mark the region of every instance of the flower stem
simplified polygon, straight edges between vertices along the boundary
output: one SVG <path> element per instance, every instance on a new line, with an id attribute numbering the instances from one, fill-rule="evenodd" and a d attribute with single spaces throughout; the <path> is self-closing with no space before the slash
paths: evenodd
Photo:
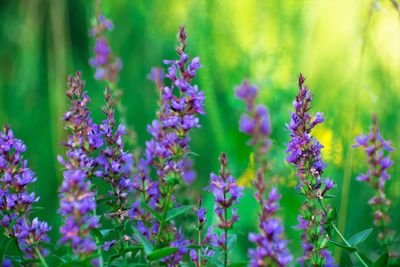
<path id="1" fill-rule="evenodd" d="M 99 247 L 100 242 L 99 238 L 95 235 L 95 240 L 97 247 L 98 245 L 99 261 L 99 267 L 103 267 L 104 266 L 104 262 L 102 252 L 100 245 Z M 96 209 L 93 210 L 93 215 L 96 217 L 97 216 L 96 211 Z"/>
<path id="2" fill-rule="evenodd" d="M 35 252 L 39 258 L 42 265 L 42 266 L 47 267 L 48 267 L 48 265 L 40 250 L 36 245 L 34 248 Z M 101 264 L 100 266 L 102 266 Z"/>
<path id="3" fill-rule="evenodd" d="M 225 227 L 224 231 L 225 233 L 224 248 L 225 246 L 224 261 L 224 267 L 227 267 L 228 251 L 228 229 Z M 228 212 L 226 207 L 224 210 L 224 217 L 225 223 L 228 219 Z M 224 192 L 224 199 L 226 203 L 226 192 Z"/>
<path id="4" fill-rule="evenodd" d="M 351 247 L 351 245 L 349 243 L 341 233 L 339 229 L 337 228 L 335 224 L 331 223 L 333 224 L 331 224 L 333 228 L 338 235 L 347 246 Z M 358 259 L 363 265 L 363 266 L 368 267 L 368 266 L 358 253 L 356 250 L 354 253 L 355 255 Z"/>
<path id="5" fill-rule="evenodd" d="M 160 246 L 159 245 L 160 240 L 161 236 L 161 233 L 163 229 L 165 222 L 165 217 L 167 210 L 171 197 L 173 190 L 173 186 L 167 193 L 167 197 L 165 202 L 164 204 L 162 217 L 163 219 L 160 223 L 156 239 L 155 246 L 156 247 Z"/>

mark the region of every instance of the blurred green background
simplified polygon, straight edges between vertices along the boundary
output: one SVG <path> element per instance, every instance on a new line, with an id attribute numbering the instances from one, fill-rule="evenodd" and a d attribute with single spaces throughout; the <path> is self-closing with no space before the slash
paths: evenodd
<path id="1" fill-rule="evenodd" d="M 372 226 L 371 212 L 366 203 L 372 193 L 367 185 L 354 181 L 355 176 L 366 170 L 364 153 L 350 149 L 355 136 L 368 130 L 371 115 L 376 113 L 384 137 L 392 140 L 396 151 L 392 154 L 395 161 L 400 163 L 400 111 L 400 11 L 396 10 L 390 0 L 373 1 L 357 0 L 314 1 L 310 0 L 243 0 L 227 1 L 130 0 L 104 1 L 101 6 L 105 16 L 113 20 L 115 28 L 108 36 L 113 50 L 124 62 L 118 86 L 124 91 L 122 102 L 127 109 L 127 123 L 137 131 L 139 146 L 149 139 L 144 127 L 154 118 L 157 107 L 157 96 L 153 84 L 145 78 L 153 66 L 161 66 L 162 60 L 175 58 L 176 31 L 181 24 L 185 25 L 189 36 L 188 51 L 191 56 L 200 56 L 203 67 L 199 72 L 196 81 L 205 92 L 207 115 L 201 119 L 203 127 L 192 132 L 192 148 L 199 156 L 194 159 L 199 178 L 188 190 L 193 200 L 208 182 L 209 172 L 218 170 L 217 157 L 221 151 L 227 152 L 233 174 L 239 178 L 246 170 L 251 149 L 246 145 L 247 137 L 238 131 L 238 120 L 244 109 L 243 104 L 234 98 L 234 87 L 246 78 L 260 88 L 260 101 L 269 107 L 273 125 L 273 148 L 270 154 L 272 164 L 271 179 L 279 183 L 283 196 L 280 213 L 286 227 L 286 236 L 291 239 L 290 248 L 296 257 L 300 255 L 299 232 L 292 227 L 296 224 L 296 214 L 302 200 L 295 192 L 294 168 L 285 163 L 285 145 L 288 140 L 288 132 L 285 128 L 292 102 L 297 90 L 297 76 L 300 71 L 307 77 L 306 83 L 315 95 L 312 111 L 323 111 L 327 121 L 316 130 L 315 134 L 325 146 L 323 154 L 328 164 L 326 174 L 337 182 L 336 197 L 332 202 L 339 210 L 339 225 L 347 237 Z M 22 1 L 1 0 L 0 6 L 0 124 L 11 124 L 16 135 L 24 140 L 28 146 L 27 159 L 39 178 L 33 188 L 41 198 L 40 204 L 46 208 L 37 215 L 53 224 L 52 237 L 58 238 L 59 217 L 55 214 L 58 207 L 57 191 L 62 177 L 56 155 L 64 152 L 59 144 L 65 137 L 61 117 L 68 107 L 64 96 L 66 76 L 78 70 L 82 70 L 87 83 L 86 88 L 92 100 L 91 110 L 96 121 L 102 121 L 101 105 L 104 83 L 93 80 L 94 70 L 87 65 L 94 41 L 87 36 L 94 16 L 94 1 L 29 0 Z M 244 232 L 255 231 L 258 208 L 252 196 L 251 190 L 247 189 L 248 193 L 239 206 L 239 212 L 242 218 L 238 228 Z M 400 188 L 400 165 L 396 164 L 390 171 L 393 177 L 387 186 L 388 195 L 393 201 L 392 226 L 400 230 L 399 202 Z M 232 255 L 235 260 L 244 260 L 248 245 L 247 236 L 239 234 L 238 246 Z M 377 246 L 373 235 L 362 247 L 372 258 L 377 256 L 370 251 Z M 335 256 L 342 266 L 349 264 L 349 255 L 336 249 Z M 205 195 L 205 201 L 211 212 L 212 199 Z M 246 179 L 242 177 L 239 182 L 246 185 Z"/>

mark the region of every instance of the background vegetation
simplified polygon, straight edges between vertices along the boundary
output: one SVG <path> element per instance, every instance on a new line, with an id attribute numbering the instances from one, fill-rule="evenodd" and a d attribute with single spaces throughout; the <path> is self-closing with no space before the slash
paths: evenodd
<path id="1" fill-rule="evenodd" d="M 249 177 L 246 173 L 250 151 L 246 143 L 247 137 L 238 131 L 238 120 L 245 107 L 234 96 L 234 87 L 246 77 L 261 88 L 260 100 L 269 107 L 273 124 L 273 148 L 270 154 L 272 169 L 270 179 L 280 184 L 283 195 L 280 214 L 285 224 L 287 237 L 291 239 L 290 246 L 296 257 L 300 255 L 299 232 L 292 228 L 296 223 L 296 214 L 302 200 L 295 193 L 296 180 L 293 167 L 285 163 L 285 146 L 289 136 L 284 124 L 289 120 L 292 100 L 297 91 L 297 76 L 300 71 L 308 78 L 306 83 L 314 93 L 314 112 L 323 111 L 327 121 L 315 133 L 325 146 L 323 154 L 329 166 L 325 174 L 337 181 L 336 198 L 331 201 L 339 209 L 339 227 L 348 236 L 372 226 L 371 212 L 366 203 L 372 193 L 367 186 L 354 180 L 359 173 L 366 170 L 364 154 L 350 148 L 355 136 L 368 129 L 371 115 L 376 112 L 384 138 L 393 140 L 395 151 L 392 156 L 396 162 L 400 162 L 400 10 L 396 10 L 390 0 L 280 1 L 251 0 L 221 1 L 136 0 L 104 1 L 102 5 L 105 15 L 114 21 L 115 30 L 109 35 L 113 52 L 121 57 L 124 65 L 118 85 L 124 91 L 123 102 L 127 109 L 127 123 L 137 131 L 140 147 L 149 137 L 144 128 L 155 116 L 158 96 L 153 85 L 146 77 L 152 66 L 161 66 L 162 60 L 174 58 L 175 34 L 179 25 L 184 24 L 189 35 L 189 54 L 201 56 L 202 66 L 197 81 L 206 94 L 206 115 L 202 120 L 203 127 L 193 133 L 192 149 L 200 155 L 194 159 L 199 178 L 188 190 L 188 196 L 194 199 L 208 182 L 210 172 L 218 169 L 217 156 L 224 150 L 230 158 L 232 171 L 243 185 L 249 185 Z M 94 3 L 90 1 L 35 0 L 23 1 L 2 0 L 0 6 L 0 124 L 10 124 L 17 136 L 25 140 L 28 147 L 27 159 L 39 178 L 33 189 L 41 196 L 41 205 L 46 208 L 37 215 L 53 224 L 52 238 L 58 238 L 60 219 L 55 215 L 58 207 L 57 191 L 62 177 L 56 155 L 64 152 L 59 143 L 66 138 L 60 118 L 68 106 L 64 94 L 66 76 L 76 70 L 82 70 L 87 81 L 86 88 L 92 99 L 91 110 L 98 123 L 102 119 L 101 108 L 104 83 L 93 80 L 93 70 L 88 65 L 93 40 L 87 36 L 94 14 Z M 254 231 L 256 224 L 257 208 L 250 189 L 238 208 L 242 218 L 238 227 L 242 232 Z M 387 185 L 388 195 L 394 202 L 392 213 L 394 227 L 400 225 L 400 164 L 396 164 L 390 172 L 394 178 Z M 234 256 L 236 260 L 244 259 L 248 245 L 247 236 L 239 234 L 239 241 Z M 349 262 L 348 255 L 336 249 L 335 257 L 343 263 Z M 376 239 L 373 235 L 364 246 L 374 248 Z M 212 199 L 205 195 L 205 200 L 212 216 Z"/>

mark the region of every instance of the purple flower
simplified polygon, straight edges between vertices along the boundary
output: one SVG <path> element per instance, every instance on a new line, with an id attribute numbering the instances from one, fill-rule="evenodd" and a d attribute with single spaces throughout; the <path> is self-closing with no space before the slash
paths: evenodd
<path id="1" fill-rule="evenodd" d="M 384 155 L 393 151 L 390 141 L 384 140 L 380 134 L 376 118 L 375 115 L 372 120 L 372 126 L 370 127 L 370 131 L 368 135 L 362 134 L 355 138 L 356 143 L 352 147 L 363 147 L 367 157 L 368 170 L 367 173 L 359 175 L 355 180 L 367 182 L 371 186 L 374 191 L 374 195 L 368 202 L 374 213 L 374 225 L 379 229 L 381 229 L 378 235 L 378 241 L 385 247 L 390 244 L 394 237 L 394 231 L 389 229 L 388 226 L 391 221 L 389 214 L 389 210 L 392 202 L 386 197 L 385 190 L 385 182 L 390 179 L 390 175 L 387 173 L 387 169 L 393 165 L 393 160 L 391 160 L 389 155 Z"/>
<path id="2" fill-rule="evenodd" d="M 256 105 L 255 101 L 257 96 L 258 90 L 255 86 L 250 85 L 248 81 L 244 81 L 241 85 L 237 87 L 235 91 L 237 97 L 245 102 L 247 109 L 246 113 L 242 115 L 239 123 L 239 127 L 240 131 L 247 134 L 251 136 L 251 140 L 249 141 L 249 145 L 257 147 L 257 154 L 265 154 L 270 146 L 270 142 L 268 138 L 271 132 L 271 126 L 269 114 L 268 110 L 265 106 L 261 105 Z"/>
<path id="3" fill-rule="evenodd" d="M 215 198 L 214 212 L 215 212 L 219 219 L 218 223 L 216 225 L 218 228 L 224 231 L 220 236 L 221 237 L 215 239 L 218 247 L 219 245 L 224 252 L 225 260 L 227 257 L 228 249 L 227 245 L 228 237 L 228 231 L 233 227 L 234 223 L 238 221 L 239 217 L 237 214 L 237 209 L 232 207 L 234 203 L 238 203 L 238 199 L 242 197 L 242 188 L 236 185 L 236 180 L 231 176 L 229 171 L 227 168 L 228 161 L 226 154 L 222 153 L 219 159 L 221 166 L 220 171 L 218 175 L 211 173 L 210 178 L 210 184 L 205 190 L 212 193 Z M 231 212 L 228 210 L 231 209 Z"/>
<path id="4" fill-rule="evenodd" d="M 93 49 L 95 56 L 89 59 L 89 64 L 96 69 L 94 78 L 98 80 L 103 80 L 111 82 L 115 82 L 122 67 L 122 63 L 120 58 L 114 56 L 110 48 L 107 40 L 104 34 L 107 31 L 112 31 L 113 25 L 111 21 L 107 19 L 102 15 L 97 15 L 97 23 L 90 31 L 89 35 L 96 38 L 95 45 Z"/>
<path id="5" fill-rule="evenodd" d="M 258 234 L 252 233 L 249 234 L 249 241 L 256 244 L 256 249 L 249 249 L 250 262 L 249 266 L 255 267 L 270 266 L 287 266 L 292 261 L 292 257 L 287 248 L 287 241 L 282 239 L 281 236 L 283 232 L 283 228 L 280 221 L 275 218 L 275 214 L 278 209 L 278 201 L 280 198 L 278 191 L 274 188 L 272 188 L 266 200 L 262 199 L 260 203 L 262 207 L 262 211 L 260 217 L 259 230 L 260 230 Z M 262 191 L 257 193 L 262 194 Z"/>
<path id="6" fill-rule="evenodd" d="M 97 166 L 95 173 L 96 176 L 110 185 L 109 196 L 112 200 L 106 203 L 112 208 L 111 218 L 116 218 L 120 223 L 127 217 L 128 197 L 131 196 L 134 188 L 132 171 L 133 165 L 133 155 L 125 151 L 123 138 L 127 134 L 125 126 L 121 124 L 117 126 L 114 116 L 115 112 L 114 105 L 114 100 L 110 88 L 106 87 L 104 96 L 106 103 L 103 108 L 106 118 L 99 127 L 103 135 L 105 145 L 96 160 Z M 121 212 L 121 210 L 125 211 L 127 212 Z"/>
<path id="7" fill-rule="evenodd" d="M 38 258 L 35 248 L 39 249 L 43 255 L 48 253 L 41 245 L 40 242 L 45 242 L 49 241 L 47 234 L 51 229 L 46 222 L 42 222 L 35 218 L 31 221 L 29 218 L 33 204 L 39 201 L 39 197 L 36 197 L 34 193 L 29 193 L 26 188 L 37 180 L 34 174 L 29 168 L 27 160 L 24 160 L 22 153 L 27 149 L 22 140 L 16 139 L 12 131 L 8 126 L 4 126 L 2 132 L 0 132 L 0 216 L 1 218 L 0 225 L 4 227 L 6 236 L 16 239 L 20 248 L 24 253 L 26 257 L 33 258 Z M 3 265 L 7 265 L 7 261 L 4 261 Z"/>
<path id="8" fill-rule="evenodd" d="M 291 121 L 287 126 L 290 131 L 290 139 L 286 149 L 287 155 L 286 161 L 296 166 L 299 183 L 298 190 L 305 195 L 306 199 L 300 210 L 299 223 L 297 227 L 303 231 L 301 236 L 304 252 L 302 257 L 298 261 L 305 265 L 318 265 L 331 266 L 333 262 L 331 259 L 330 252 L 326 250 L 326 244 L 329 238 L 323 227 L 327 220 L 325 211 L 319 208 L 319 201 L 321 201 L 329 190 L 335 186 L 334 182 L 329 179 L 325 179 L 325 186 L 322 185 L 321 178 L 326 166 L 321 157 L 321 150 L 323 147 L 311 134 L 314 127 L 318 124 L 324 121 L 322 113 L 317 113 L 314 119 L 308 112 L 310 110 L 313 97 L 310 90 L 304 86 L 305 78 L 300 74 L 298 81 L 299 90 L 298 94 L 293 102 L 294 112 L 291 112 Z M 324 208 L 329 212 L 331 207 Z"/>
<path id="9" fill-rule="evenodd" d="M 92 121 L 88 107 L 89 98 L 83 90 L 85 82 L 81 79 L 81 75 L 78 71 L 75 76 L 69 76 L 67 84 L 68 88 L 66 94 L 69 99 L 71 104 L 70 109 L 63 118 L 66 124 L 65 128 L 71 131 L 64 145 L 67 148 L 65 160 L 59 155 L 59 160 L 66 170 L 63 173 L 64 179 L 59 190 L 60 194 L 60 207 L 59 212 L 64 218 L 64 224 L 60 229 L 62 236 L 59 242 L 69 244 L 77 256 L 83 258 L 89 256 L 96 248 L 96 243 L 90 235 L 90 231 L 94 228 L 99 226 L 98 217 L 93 215 L 96 209 L 95 193 L 91 191 L 91 176 L 97 163 L 93 157 L 93 153 L 103 145 L 100 128 Z"/>

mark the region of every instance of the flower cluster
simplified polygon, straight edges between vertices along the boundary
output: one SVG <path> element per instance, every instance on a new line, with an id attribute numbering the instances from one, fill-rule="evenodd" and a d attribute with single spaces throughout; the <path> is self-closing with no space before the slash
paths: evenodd
<path id="1" fill-rule="evenodd" d="M 22 140 L 15 138 L 13 132 L 8 126 L 4 126 L 3 130 L 0 134 L 0 215 L 1 217 L 0 224 L 5 230 L 5 236 L 16 239 L 19 247 L 24 253 L 26 257 L 33 258 L 39 258 L 38 251 L 41 253 L 46 253 L 40 243 L 49 241 L 47 234 L 51 229 L 46 222 L 42 222 L 35 218 L 31 221 L 29 216 L 34 204 L 40 199 L 33 193 L 27 192 L 27 186 L 35 182 L 36 178 L 34 174 L 28 167 L 28 162 L 24 159 L 22 153 L 26 152 L 26 147 Z"/>
<path id="2" fill-rule="evenodd" d="M 89 98 L 83 90 L 85 82 L 81 79 L 81 75 L 78 71 L 75 76 L 68 76 L 68 89 L 66 94 L 71 104 L 70 110 L 64 114 L 65 126 L 71 133 L 64 145 L 67 149 L 66 155 L 65 159 L 59 156 L 59 161 L 65 168 L 63 181 L 60 188 L 60 207 L 59 212 L 64 218 L 65 222 L 60 231 L 62 235 L 60 242 L 70 244 L 73 250 L 78 256 L 83 258 L 91 254 L 96 248 L 96 243 L 89 234 L 91 230 L 99 225 L 99 219 L 94 214 L 96 210 L 96 206 L 95 193 L 91 191 L 91 177 L 96 166 L 96 162 L 92 153 L 103 145 L 102 133 L 99 127 L 92 121 L 88 107 Z"/>
<path id="3" fill-rule="evenodd" d="M 313 119 L 309 113 L 313 96 L 308 88 L 304 86 L 304 77 L 300 75 L 298 81 L 299 91 L 293 103 L 296 112 L 291 112 L 291 121 L 287 126 L 290 131 L 290 140 L 287 146 L 287 162 L 293 164 L 297 167 L 297 175 L 300 181 L 298 188 L 303 195 L 307 198 L 302 206 L 298 218 L 299 224 L 296 228 L 304 230 L 302 235 L 304 255 L 298 260 L 305 265 L 318 266 L 322 265 L 330 266 L 334 263 L 330 253 L 326 249 L 326 244 L 328 239 L 328 235 L 324 228 L 327 221 L 326 213 L 330 211 L 330 206 L 324 209 L 319 207 L 322 200 L 330 189 L 335 186 L 334 182 L 327 177 L 323 183 L 320 178 L 326 166 L 322 159 L 321 154 L 322 145 L 311 135 L 312 129 L 318 124 L 324 121 L 322 113 L 317 113 Z"/>
<path id="4" fill-rule="evenodd" d="M 257 152 L 257 158 L 266 153 L 271 143 L 268 137 L 271 131 L 270 120 L 268 109 L 263 105 L 256 105 L 255 102 L 258 93 L 258 89 L 254 86 L 250 85 L 248 81 L 244 81 L 241 85 L 236 88 L 235 93 L 238 98 L 245 102 L 247 110 L 247 112 L 241 116 L 240 123 L 240 131 L 249 135 L 253 138 L 249 141 L 249 145 L 256 146 L 258 147 Z"/>
<path id="5" fill-rule="evenodd" d="M 217 235 L 213 233 L 213 227 L 209 226 L 206 234 L 203 238 L 202 232 L 205 225 L 207 221 L 206 216 L 207 211 L 205 208 L 201 207 L 203 199 L 199 198 L 198 209 L 196 213 L 197 217 L 197 224 L 198 236 L 197 245 L 200 247 L 197 249 L 191 249 L 189 253 L 192 261 L 196 267 L 203 266 L 207 266 L 208 260 L 215 255 L 215 251 L 212 247 L 218 247 L 218 239 Z"/>
<path id="6" fill-rule="evenodd" d="M 249 235 L 249 240 L 256 244 L 256 249 L 249 249 L 250 265 L 248 265 L 253 267 L 274 266 L 287 266 L 292 261 L 292 257 L 288 250 L 286 240 L 280 239 L 283 232 L 283 228 L 280 221 L 275 218 L 275 214 L 279 207 L 277 203 L 281 197 L 276 188 L 272 188 L 269 193 L 267 199 L 261 198 L 265 190 L 265 186 L 262 186 L 264 179 L 259 172 L 258 179 L 257 193 L 256 197 L 262 208 L 259 226 L 260 232 L 256 234 L 251 232 Z"/>
<path id="7" fill-rule="evenodd" d="M 220 237 L 216 239 L 216 243 L 221 247 L 224 252 L 225 258 L 225 265 L 227 260 L 228 246 L 227 248 L 228 240 L 228 230 L 233 228 L 234 223 L 238 221 L 239 217 L 237 213 L 237 209 L 232 207 L 234 203 L 238 203 L 239 198 L 241 198 L 243 194 L 242 191 L 243 189 L 237 185 L 235 179 L 227 168 L 228 160 L 226 154 L 222 153 L 219 159 L 221 166 L 220 170 L 218 175 L 211 173 L 210 178 L 210 183 L 206 190 L 214 195 L 215 201 L 214 211 L 218 217 L 219 221 L 216 225 L 219 229 L 224 230 Z M 229 216 L 228 211 L 231 207 L 231 216 Z"/>
<path id="8" fill-rule="evenodd" d="M 105 31 L 112 31 L 113 27 L 113 24 L 111 20 L 106 19 L 103 15 L 99 14 L 97 17 L 97 24 L 92 28 L 90 32 L 90 36 L 96 37 L 95 45 L 93 49 L 95 56 L 88 61 L 91 66 L 96 68 L 95 79 L 108 81 L 112 83 L 116 81 L 118 77 L 119 72 L 122 67 L 122 63 L 120 58 L 114 56 L 109 46 L 108 41 L 104 35 Z"/>
<path id="9" fill-rule="evenodd" d="M 390 175 L 387 173 L 387 169 L 393 165 L 393 160 L 391 160 L 389 155 L 385 155 L 385 151 L 390 152 L 394 151 L 389 141 L 384 140 L 380 133 L 375 115 L 372 120 L 372 125 L 368 135 L 362 134 L 356 138 L 354 147 L 360 147 L 364 148 L 367 158 L 367 163 L 369 167 L 367 173 L 359 175 L 356 179 L 367 183 L 373 188 L 375 193 L 368 203 L 372 208 L 374 216 L 374 225 L 380 229 L 381 229 L 378 235 L 378 239 L 382 244 L 386 246 L 393 240 L 394 232 L 387 227 L 390 223 L 391 220 L 389 214 L 389 210 L 391 205 L 391 201 L 387 197 L 385 193 L 385 182 L 390 179 Z"/>
<path id="10" fill-rule="evenodd" d="M 182 26 L 178 35 L 180 46 L 176 50 L 180 60 L 165 60 L 164 62 L 168 66 L 168 72 L 165 76 L 170 82 L 169 86 L 164 85 L 162 78 L 165 75 L 155 72 L 153 79 L 161 92 L 161 107 L 157 114 L 159 119 L 153 121 L 148 127 L 148 132 L 152 135 L 152 139 L 146 143 L 145 159 L 145 163 L 154 166 L 157 170 L 157 174 L 161 179 L 165 179 L 167 175 L 173 173 L 184 178 L 186 177 L 188 182 L 192 181 L 193 177 L 188 177 L 184 175 L 185 163 L 184 159 L 189 152 L 189 148 L 188 144 L 190 140 L 188 133 L 191 129 L 200 127 L 198 115 L 204 115 L 204 93 L 198 89 L 198 85 L 192 85 L 191 82 L 195 76 L 197 71 L 200 67 L 200 62 L 198 56 L 189 62 L 189 57 L 185 52 L 187 34 Z"/>
<path id="11" fill-rule="evenodd" d="M 110 88 L 106 87 L 104 96 L 106 103 L 103 108 L 106 118 L 99 127 L 102 133 L 105 144 L 105 147 L 101 150 L 99 156 L 95 159 L 98 166 L 94 174 L 107 183 L 111 185 L 111 189 L 108 196 L 110 200 L 107 202 L 112 208 L 114 213 L 110 217 L 117 218 L 120 223 L 127 217 L 127 208 L 129 195 L 132 194 L 133 188 L 132 174 L 133 162 L 133 157 L 131 153 L 124 151 L 124 143 L 123 138 L 126 134 L 125 126 L 121 124 L 117 125 L 114 116 L 115 112 L 114 105 L 115 105 Z"/>
<path id="12" fill-rule="evenodd" d="M 266 188 L 264 174 L 267 169 L 267 165 L 265 161 L 265 156 L 270 146 L 271 142 L 269 138 L 271 131 L 270 119 L 268 109 L 264 106 L 255 104 L 258 91 L 256 87 L 249 84 L 248 81 L 244 81 L 235 91 L 238 98 L 244 101 L 246 105 L 247 113 L 243 114 L 240 120 L 240 130 L 245 133 L 251 136 L 249 144 L 255 148 L 256 157 L 258 166 L 257 171 L 257 176 L 254 180 L 254 186 L 256 190 L 255 197 L 261 207 L 261 212 L 259 220 L 259 233 L 249 233 L 249 240 L 257 245 L 255 249 L 249 249 L 250 265 L 255 267 L 270 266 L 286 266 L 291 262 L 292 257 L 287 248 L 288 241 L 281 239 L 283 228 L 279 219 L 275 218 L 280 196 L 276 188 L 272 188 L 267 199 L 263 198 Z"/>

